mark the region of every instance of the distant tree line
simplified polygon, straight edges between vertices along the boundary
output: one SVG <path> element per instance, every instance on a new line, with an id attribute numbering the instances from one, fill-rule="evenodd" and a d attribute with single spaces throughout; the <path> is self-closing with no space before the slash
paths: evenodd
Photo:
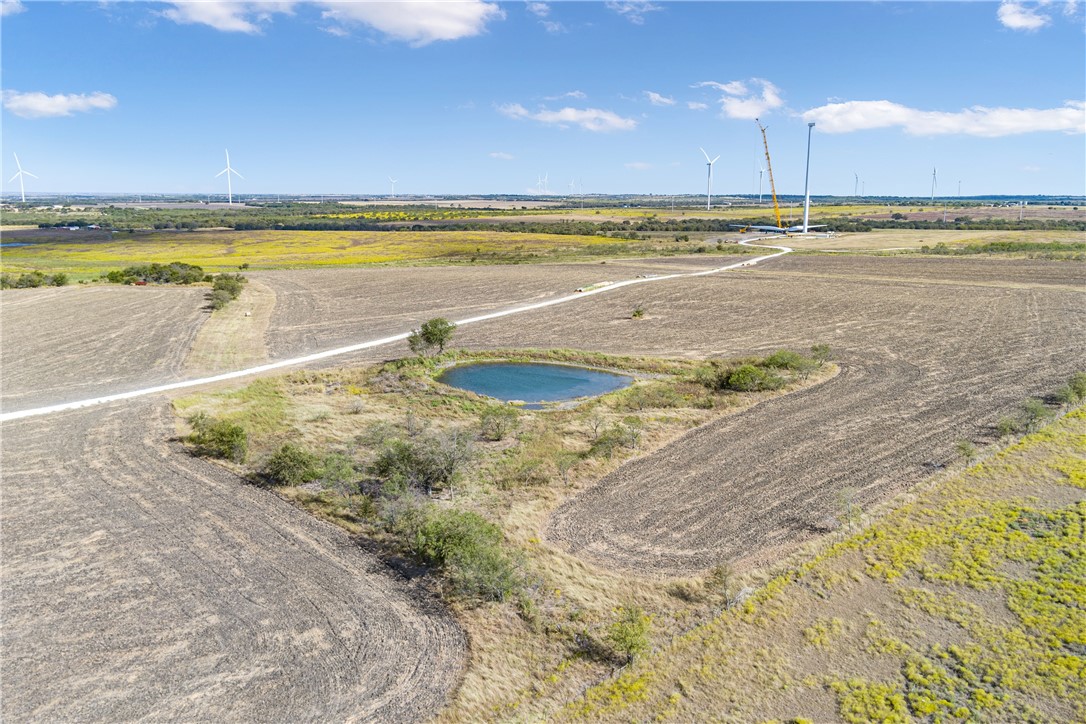
<path id="1" fill-rule="evenodd" d="M 48 274 L 36 270 L 22 274 L 17 277 L 8 273 L 0 274 L 0 289 L 23 288 L 35 288 L 45 286 L 65 286 L 70 282 L 67 274 L 60 272 Z"/>

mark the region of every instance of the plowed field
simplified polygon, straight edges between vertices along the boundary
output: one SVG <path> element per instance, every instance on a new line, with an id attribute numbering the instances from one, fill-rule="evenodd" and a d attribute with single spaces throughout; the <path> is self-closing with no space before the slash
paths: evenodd
<path id="1" fill-rule="evenodd" d="M 3 370 L 0 391 L 5 412 L 133 389 L 182 378 L 185 356 L 208 314 L 205 301 L 206 288 L 153 286 L 135 287 L 111 285 L 88 287 L 75 286 L 4 291 L 0 296 L 0 315 L 3 333 L 0 342 L 0 366 Z"/>
<path id="2" fill-rule="evenodd" d="M 168 443 L 173 417 L 163 403 L 144 402 L 7 424 L 4 429 L 3 538 L 2 718 L 6 721 L 332 721 L 407 721 L 431 717 L 459 679 L 467 641 L 454 621 L 347 539 L 346 535 L 208 463 L 187 456 Z"/>

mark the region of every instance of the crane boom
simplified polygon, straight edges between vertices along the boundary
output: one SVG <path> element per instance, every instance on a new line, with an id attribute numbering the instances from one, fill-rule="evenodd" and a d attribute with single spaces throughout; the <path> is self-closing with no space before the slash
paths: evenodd
<path id="1" fill-rule="evenodd" d="M 757 118 L 756 122 L 762 134 L 768 173 L 771 186 L 771 190 L 777 227 L 781 227 L 781 218 L 780 209 L 776 193 L 766 133 L 766 129 Z"/>

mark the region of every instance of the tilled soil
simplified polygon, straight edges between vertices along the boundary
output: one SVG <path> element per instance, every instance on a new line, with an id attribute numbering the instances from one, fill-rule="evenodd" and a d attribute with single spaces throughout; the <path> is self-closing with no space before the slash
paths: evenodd
<path id="1" fill-rule="evenodd" d="M 268 334 L 267 344 L 270 358 L 284 358 L 409 330 L 436 316 L 456 319 L 569 294 L 582 285 L 632 278 L 640 274 L 684 273 L 724 266 L 742 257 L 715 255 L 658 259 L 611 260 L 593 264 L 541 264 L 533 265 L 347 269 L 257 272 L 250 275 L 275 290 L 277 300 Z M 556 345 L 573 343 L 555 340 Z"/>
<path id="2" fill-rule="evenodd" d="M 4 291 L 0 296 L 0 317 L 3 332 L 0 336 L 0 393 L 4 411 L 14 411 L 144 387 L 183 378 L 185 356 L 208 314 L 204 298 L 208 288 L 165 286 L 134 287 L 110 285 L 86 287 L 76 286 Z"/>
<path id="3" fill-rule="evenodd" d="M 246 485 L 220 467 L 187 456 L 168 440 L 172 423 L 168 407 L 160 401 L 146 401 L 5 424 L 3 432 L 2 717 L 5 721 L 119 721 L 123 720 L 254 721 L 409 721 L 432 717 L 459 680 L 467 647 L 462 631 L 446 612 L 332 527 L 264 492 Z"/>

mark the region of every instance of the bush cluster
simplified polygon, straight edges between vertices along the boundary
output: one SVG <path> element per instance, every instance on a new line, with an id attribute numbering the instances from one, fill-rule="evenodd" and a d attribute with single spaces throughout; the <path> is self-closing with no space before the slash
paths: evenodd
<path id="1" fill-rule="evenodd" d="M 469 436 L 459 429 L 445 432 L 420 434 L 412 439 L 396 438 L 386 441 L 371 465 L 371 472 L 390 489 L 397 490 L 414 489 L 430 493 L 434 490 L 451 486 L 464 466 L 472 459 L 474 453 Z"/>
<path id="2" fill-rule="evenodd" d="M 204 281 L 206 277 L 202 268 L 198 266 L 180 262 L 174 262 L 167 264 L 154 263 L 127 267 L 121 270 L 112 270 L 102 276 L 111 283 L 128 284 L 134 284 L 138 282 L 164 284 L 180 284 L 185 285 Z"/>
<path id="3" fill-rule="evenodd" d="M 501 529 L 475 512 L 439 507 L 432 503 L 414 507 L 397 518 L 394 530 L 408 546 L 412 553 L 425 563 L 441 569 L 456 595 L 468 599 L 503 601 L 522 585 L 515 564 L 503 547 Z"/>
<path id="4" fill-rule="evenodd" d="M 21 274 L 17 277 L 6 273 L 0 275 L 0 289 L 19 288 L 35 288 L 45 286 L 65 286 L 70 282 L 67 274 L 60 272 L 48 275 L 36 270 L 31 272 Z"/>
<path id="5" fill-rule="evenodd" d="M 291 443 L 285 443 L 266 461 L 261 471 L 264 478 L 270 485 L 296 486 L 315 481 L 323 474 L 323 467 L 321 458 L 317 455 Z"/>
<path id="6" fill-rule="evenodd" d="M 188 422 L 193 430 L 186 440 L 194 446 L 196 455 L 219 458 L 241 463 L 246 460 L 248 445 L 248 435 L 244 428 L 236 424 L 211 417 L 203 413 L 199 413 L 189 418 Z"/>
<path id="7" fill-rule="evenodd" d="M 239 297 L 247 280 L 242 274 L 227 274 L 223 273 L 213 277 L 213 284 L 211 292 L 209 292 L 208 299 L 211 307 L 216 310 L 222 309 L 228 304 Z"/>

